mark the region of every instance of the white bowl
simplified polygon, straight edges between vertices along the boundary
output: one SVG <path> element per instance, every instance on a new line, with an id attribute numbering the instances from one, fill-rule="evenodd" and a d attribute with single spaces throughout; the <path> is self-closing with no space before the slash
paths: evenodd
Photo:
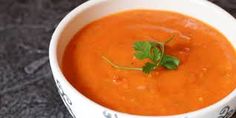
<path id="1" fill-rule="evenodd" d="M 217 29 L 224 34 L 233 45 L 236 48 L 236 22 L 234 18 L 228 13 L 219 7 L 207 1 L 203 0 L 91 0 L 79 6 L 69 13 L 61 22 L 56 29 L 53 35 L 51 40 L 49 52 L 51 68 L 58 88 L 60 94 L 67 108 L 74 118 L 228 118 L 232 116 L 235 111 L 236 107 L 236 89 L 226 97 L 220 101 L 212 105 L 202 109 L 195 111 L 187 113 L 169 116 L 144 116 L 132 115 L 111 110 L 100 105 L 92 101 L 85 97 L 74 88 L 66 79 L 63 75 L 60 68 L 61 66 L 62 56 L 64 52 L 65 48 L 74 35 L 83 27 L 87 24 L 95 20 L 108 15 L 118 12 L 127 10 L 138 9 L 165 10 L 178 12 L 198 19 L 209 24 Z"/>

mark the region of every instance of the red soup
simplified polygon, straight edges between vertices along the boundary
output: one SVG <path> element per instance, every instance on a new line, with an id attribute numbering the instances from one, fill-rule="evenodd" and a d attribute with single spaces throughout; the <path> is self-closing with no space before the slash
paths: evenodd
<path id="1" fill-rule="evenodd" d="M 86 26 L 76 34 L 67 47 L 64 54 L 62 66 L 63 72 L 65 76 L 73 86 L 85 96 L 99 104 L 117 111 L 133 114 L 142 115 L 171 115 L 189 112 L 203 108 L 215 103 L 225 97 L 236 88 L 236 56 L 234 48 L 220 32 L 208 25 L 200 21 L 193 18 L 176 13 L 164 11 L 135 10 L 115 14 L 103 18 L 93 22 Z M 178 67 L 174 69 L 168 69 L 162 66 L 158 66 L 148 73 L 138 70 L 133 70 L 117 69 L 113 65 L 103 58 L 104 56 L 114 63 L 124 66 L 131 67 L 141 67 L 151 59 L 140 60 L 135 56 L 133 46 L 136 42 L 162 42 L 170 37 L 174 38 L 165 45 L 165 54 L 175 56 L 179 61 Z"/>

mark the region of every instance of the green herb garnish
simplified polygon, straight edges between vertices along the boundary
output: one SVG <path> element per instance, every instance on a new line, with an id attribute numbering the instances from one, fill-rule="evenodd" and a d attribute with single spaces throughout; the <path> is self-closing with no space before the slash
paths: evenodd
<path id="1" fill-rule="evenodd" d="M 135 70 L 142 71 L 145 73 L 149 73 L 154 70 L 162 66 L 163 67 L 167 68 L 165 69 L 173 70 L 177 69 L 180 63 L 180 60 L 176 57 L 169 55 L 165 54 L 165 44 L 172 40 L 173 40 L 174 36 L 170 38 L 163 42 L 142 41 L 135 42 L 133 47 L 135 51 L 135 52 L 134 56 L 138 59 L 141 60 L 148 59 L 151 61 L 146 63 L 145 64 L 142 68 L 137 68 L 122 66 L 117 65 L 113 63 L 107 58 L 103 56 L 102 58 L 113 67 L 117 69 L 124 70 Z"/>

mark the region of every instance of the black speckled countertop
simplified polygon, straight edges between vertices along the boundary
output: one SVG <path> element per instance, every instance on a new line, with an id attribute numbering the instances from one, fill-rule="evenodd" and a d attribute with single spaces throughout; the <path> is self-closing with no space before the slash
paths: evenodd
<path id="1" fill-rule="evenodd" d="M 61 19 L 71 10 L 87 0 L 0 0 L 0 118 L 71 118 L 62 101 L 57 92 L 55 84 L 53 80 L 48 60 L 48 49 L 51 36 L 55 28 Z M 210 0 L 219 5 L 236 17 L 236 0 Z"/>

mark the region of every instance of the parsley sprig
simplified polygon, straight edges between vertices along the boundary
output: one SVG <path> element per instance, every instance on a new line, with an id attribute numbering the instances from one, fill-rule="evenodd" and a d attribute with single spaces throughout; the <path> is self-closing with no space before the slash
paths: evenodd
<path id="1" fill-rule="evenodd" d="M 133 47 L 135 51 L 135 53 L 134 55 L 137 59 L 142 60 L 147 59 L 151 61 L 145 63 L 145 64 L 142 68 L 138 68 L 122 66 L 115 64 L 110 60 L 104 56 L 102 58 L 114 68 L 121 70 L 135 70 L 142 71 L 147 74 L 162 66 L 163 67 L 167 68 L 165 69 L 173 70 L 177 69 L 180 63 L 180 60 L 176 57 L 166 54 L 165 53 L 165 44 L 169 42 L 174 39 L 174 36 L 162 42 L 154 41 L 156 42 L 148 41 L 141 41 L 135 42 Z"/>

